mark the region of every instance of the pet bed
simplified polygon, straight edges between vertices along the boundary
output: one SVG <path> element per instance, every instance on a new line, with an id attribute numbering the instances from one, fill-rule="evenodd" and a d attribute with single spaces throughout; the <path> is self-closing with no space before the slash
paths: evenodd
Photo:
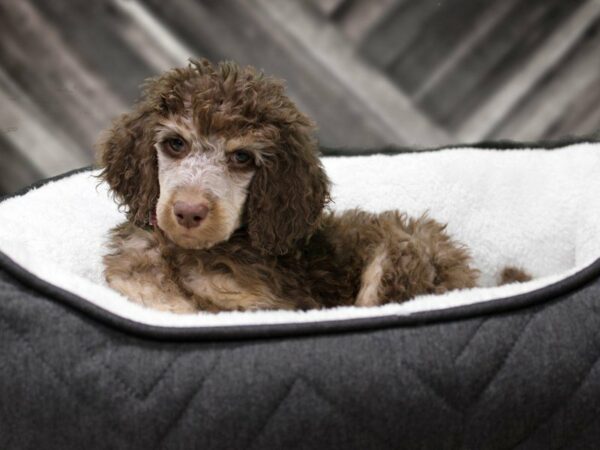
<path id="1" fill-rule="evenodd" d="M 0 448 L 224 448 L 413 448 L 594 448 L 600 435 L 600 144 L 588 142 L 548 149 L 509 145 L 452 148 L 421 152 L 395 150 L 359 156 L 334 151 L 323 162 L 333 183 L 333 208 L 400 209 L 414 216 L 426 212 L 449 225 L 447 231 L 470 248 L 481 278 L 477 288 L 372 308 L 345 308 L 304 312 L 266 312 L 178 315 L 144 309 L 109 289 L 101 277 L 101 259 L 108 229 L 124 219 L 92 169 L 82 169 L 42 183 L 0 202 Z M 531 282 L 496 287 L 500 269 L 508 264 L 523 267 L 535 277 Z"/>

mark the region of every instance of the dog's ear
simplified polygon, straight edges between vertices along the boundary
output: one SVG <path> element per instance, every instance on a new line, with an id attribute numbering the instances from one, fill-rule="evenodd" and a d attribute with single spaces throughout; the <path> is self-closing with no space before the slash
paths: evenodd
<path id="1" fill-rule="evenodd" d="M 299 241 L 310 236 L 318 225 L 324 206 L 329 200 L 329 181 L 323 169 L 316 150 L 316 144 L 312 138 L 309 128 L 298 125 L 292 126 L 281 137 L 281 145 L 272 154 L 267 156 L 255 174 L 250 186 L 246 207 L 249 235 L 253 246 L 267 254 L 285 254 Z"/>
<path id="2" fill-rule="evenodd" d="M 146 224 L 158 198 L 159 192 L 157 159 L 156 152 L 154 148 L 153 111 L 140 105 L 137 109 L 118 118 L 97 144 L 98 161 L 102 171 L 99 177 L 107 182 L 120 205 L 126 208 L 128 219 L 140 225 Z"/>

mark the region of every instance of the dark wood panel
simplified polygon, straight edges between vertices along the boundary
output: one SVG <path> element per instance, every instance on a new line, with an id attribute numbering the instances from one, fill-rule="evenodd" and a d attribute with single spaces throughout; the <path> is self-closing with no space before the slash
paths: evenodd
<path id="1" fill-rule="evenodd" d="M 596 20 L 574 46 L 574 50 L 570 53 L 544 77 L 538 84 L 490 134 L 491 138 L 496 139 L 511 137 L 515 139 L 532 140 L 541 137 L 554 138 L 569 135 L 594 133 L 600 125 L 600 120 L 597 116 L 594 121 L 594 110 L 598 110 L 600 91 L 600 35 L 600 20 Z"/>
<path id="2" fill-rule="evenodd" d="M 81 70 L 80 62 L 72 55 L 68 43 L 56 35 L 56 28 L 34 9 L 27 0 L 10 5 L 0 3 L 0 58 L 4 70 L 27 97 L 26 101 L 31 101 L 38 106 L 57 128 L 62 128 L 68 131 L 73 140 L 80 144 L 82 149 L 89 149 L 99 129 L 100 124 L 106 123 L 114 106 L 112 92 L 102 88 L 99 78 Z"/>
<path id="3" fill-rule="evenodd" d="M 600 110 L 598 106 L 600 103 L 600 75 L 593 86 L 593 89 L 587 89 L 571 104 L 569 109 L 565 111 L 563 119 L 547 130 L 546 135 L 552 139 L 557 139 L 564 135 L 581 136 L 589 136 L 600 140 Z"/>
<path id="4" fill-rule="evenodd" d="M 559 27 L 583 0 L 574 0 L 567 2 L 560 0 L 531 0 L 518 4 L 496 27 L 489 37 L 479 43 L 472 53 L 435 88 L 422 98 L 418 104 L 449 129 L 457 129 L 464 120 L 474 113 L 479 105 L 517 71 L 519 66 L 525 62 L 543 43 L 548 36 Z"/>
<path id="5" fill-rule="evenodd" d="M 360 52 L 372 63 L 383 70 L 387 70 L 399 56 L 405 51 L 416 36 L 421 32 L 423 23 L 436 13 L 444 2 L 443 0 L 432 0 L 412 1 L 402 0 L 384 16 L 359 45 Z"/>
<path id="6" fill-rule="evenodd" d="M 26 159 L 18 148 L 14 147 L 10 141 L 6 138 L 6 134 L 11 130 L 0 130 L 0 196 L 8 194 L 33 183 L 43 177 L 43 174 L 36 170 Z"/>
<path id="7" fill-rule="evenodd" d="M 80 60 L 92 72 L 105 81 L 109 90 L 128 103 L 137 98 L 138 88 L 142 81 L 155 73 L 138 54 L 134 49 L 130 48 L 117 31 L 128 25 L 127 20 L 108 0 L 101 0 L 90 2 L 63 0 L 46 1 L 42 0 L 30 0 L 53 25 L 63 38 L 71 53 Z"/>
<path id="8" fill-rule="evenodd" d="M 565 135 L 589 135 L 600 139 L 600 18 L 593 25 L 582 38 L 573 55 L 573 59 L 577 58 L 581 63 L 578 73 L 574 73 L 572 77 L 572 83 L 580 86 L 578 95 L 574 95 L 558 119 L 550 124 L 544 132 L 549 138 L 559 138 Z M 567 88 L 566 83 L 571 81 L 563 76 L 557 74 L 556 79 L 560 89 Z M 570 62 L 566 62 L 564 67 L 572 67 Z M 548 99 L 552 101 L 553 97 L 549 95 Z"/>
<path id="9" fill-rule="evenodd" d="M 389 74 L 405 91 L 416 94 L 427 81 L 429 75 L 434 74 L 456 47 L 460 46 L 470 32 L 474 29 L 484 13 L 495 14 L 501 4 L 497 3 L 492 3 L 488 0 L 462 0 L 460 10 L 451 2 L 444 2 L 427 21 L 423 22 L 420 29 L 403 52 L 399 54 L 390 65 Z M 505 0 L 504 4 L 513 2 L 517 0 Z"/>
<path id="10" fill-rule="evenodd" d="M 357 0 L 308 0 L 308 3 L 312 5 L 315 9 L 325 16 L 327 17 L 331 17 L 339 13 L 340 10 L 347 8 L 347 5 L 356 1 Z"/>
<path id="11" fill-rule="evenodd" d="M 353 0 L 347 7 L 343 9 L 343 13 L 335 16 L 334 22 L 351 42 L 356 43 L 363 41 L 366 35 L 368 35 L 388 12 L 402 0 Z"/>

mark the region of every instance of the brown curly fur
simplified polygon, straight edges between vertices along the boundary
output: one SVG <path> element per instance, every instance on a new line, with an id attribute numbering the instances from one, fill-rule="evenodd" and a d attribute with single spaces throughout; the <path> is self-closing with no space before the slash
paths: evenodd
<path id="1" fill-rule="evenodd" d="M 523 269 L 511 266 L 505 266 L 501 272 L 499 285 L 502 285 L 514 283 L 521 283 L 529 281 L 533 278 L 531 275 L 525 271 Z"/>
<path id="2" fill-rule="evenodd" d="M 98 146 L 101 176 L 109 185 L 120 205 L 126 209 L 128 221 L 111 232 L 110 253 L 104 258 L 106 279 L 110 285 L 133 300 L 156 308 L 182 312 L 198 310 L 304 309 L 350 305 L 368 306 L 404 301 L 420 294 L 435 293 L 474 286 L 478 272 L 469 266 L 469 252 L 445 233 L 444 226 L 427 217 L 411 218 L 396 211 L 373 214 L 358 210 L 334 213 L 324 209 L 329 200 L 329 181 L 319 160 L 313 122 L 300 112 L 285 94 L 283 84 L 249 67 L 242 68 L 229 62 L 213 65 L 204 60 L 192 61 L 189 67 L 176 69 L 148 82 L 142 99 L 133 111 L 118 118 Z M 246 141 L 261 144 L 243 208 L 239 210 L 239 226 L 224 240 L 198 248 L 183 248 L 172 240 L 168 230 L 148 225 L 161 193 L 158 168 L 156 128 L 166 120 L 175 120 L 192 116 L 195 131 L 200 137 L 215 136 L 225 142 L 245 136 Z"/>

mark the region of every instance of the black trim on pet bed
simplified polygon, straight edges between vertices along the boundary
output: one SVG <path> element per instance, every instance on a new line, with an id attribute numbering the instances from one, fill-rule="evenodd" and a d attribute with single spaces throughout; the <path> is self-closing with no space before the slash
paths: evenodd
<path id="1" fill-rule="evenodd" d="M 45 297 L 60 303 L 87 317 L 91 318 L 120 331 L 151 339 L 182 341 L 270 338 L 286 336 L 299 336 L 376 330 L 394 327 L 412 327 L 507 313 L 534 307 L 559 301 L 569 294 L 581 289 L 600 277 L 600 259 L 576 273 L 555 283 L 536 290 L 513 296 L 444 309 L 420 312 L 407 315 L 392 315 L 364 318 L 281 324 L 249 325 L 232 325 L 213 327 L 168 327 L 149 325 L 129 320 L 103 309 L 79 296 L 44 281 L 17 264 L 5 254 L 0 251 L 0 269 L 11 275 L 24 287 L 31 289 Z M 573 140 L 546 144 L 540 143 L 533 144 L 508 142 L 486 143 L 439 148 L 428 151 L 435 151 L 451 148 L 504 149 L 508 151 L 527 148 L 551 150 L 573 144 L 597 142 L 592 140 Z M 396 154 L 417 152 L 422 150 L 395 148 L 356 151 L 323 148 L 324 156 L 363 156 L 369 154 Z M 22 195 L 34 188 L 38 188 L 51 181 L 56 181 L 81 172 L 92 170 L 92 167 L 85 167 L 39 182 L 12 195 L 3 197 L 0 201 Z"/>

